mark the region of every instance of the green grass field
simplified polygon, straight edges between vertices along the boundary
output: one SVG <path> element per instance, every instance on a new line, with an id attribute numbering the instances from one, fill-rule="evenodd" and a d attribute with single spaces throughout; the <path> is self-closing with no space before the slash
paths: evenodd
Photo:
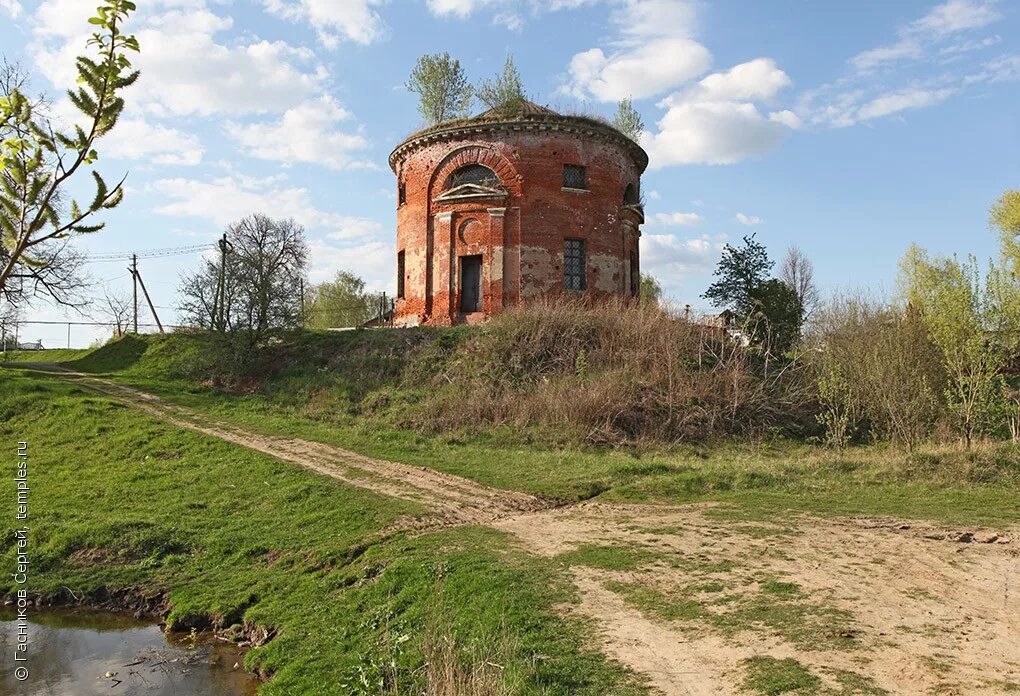
<path id="1" fill-rule="evenodd" d="M 418 693 L 427 676 L 424 666 L 442 659 L 502 665 L 494 680 L 520 694 L 572 694 L 637 693 L 624 672 L 586 646 L 584 629 L 552 611 L 555 604 L 571 601 L 571 591 L 554 564 L 516 552 L 499 533 L 471 526 L 418 536 L 380 533 L 400 517 L 421 512 L 412 504 L 378 497 L 232 445 L 160 423 L 53 377 L 4 370 L 0 372 L 0 437 L 6 442 L 27 441 L 30 446 L 32 591 L 42 597 L 101 599 L 106 589 L 166 595 L 170 604 L 169 623 L 174 627 L 256 625 L 275 631 L 275 639 L 249 653 L 246 666 L 275 676 L 260 694 L 320 693 L 321 684 L 338 685 L 336 694 Z M 2 593 L 13 589 L 10 578 L 1 582 Z M 6 551 L 5 568 L 14 562 Z"/>

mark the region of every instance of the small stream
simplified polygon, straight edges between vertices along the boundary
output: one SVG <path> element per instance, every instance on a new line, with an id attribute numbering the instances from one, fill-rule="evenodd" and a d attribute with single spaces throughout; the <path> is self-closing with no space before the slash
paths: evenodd
<path id="1" fill-rule="evenodd" d="M 17 635 L 14 613 L 0 607 L 0 696 L 142 696 L 254 696 L 259 681 L 243 670 L 243 652 L 237 646 L 203 636 L 165 635 L 158 625 L 138 621 L 126 615 L 82 609 L 31 609 L 30 616 L 28 662 L 15 664 L 13 658 Z M 24 682 L 16 678 L 14 668 L 26 664 L 30 674 Z"/>

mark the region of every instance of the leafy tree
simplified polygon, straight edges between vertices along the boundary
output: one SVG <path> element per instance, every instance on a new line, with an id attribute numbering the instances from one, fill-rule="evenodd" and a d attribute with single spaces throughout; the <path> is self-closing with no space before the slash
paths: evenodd
<path id="1" fill-rule="evenodd" d="M 618 110 L 613 122 L 613 125 L 621 132 L 636 142 L 644 128 L 644 125 L 640 115 L 633 107 L 632 100 L 628 98 L 618 102 Z"/>
<path id="2" fill-rule="evenodd" d="M 365 282 L 355 274 L 340 270 L 332 281 L 321 283 L 309 292 L 306 326 L 316 329 L 355 327 L 362 325 L 378 314 L 380 308 L 381 296 L 375 293 L 366 293 Z"/>
<path id="3" fill-rule="evenodd" d="M 729 309 L 744 320 L 754 311 L 756 305 L 754 294 L 767 280 L 774 264 L 769 258 L 765 246 L 755 240 L 755 234 L 744 236 L 742 247 L 735 247 L 725 244 L 722 257 L 714 273 L 717 279 L 702 296 L 718 306 Z"/>
<path id="4" fill-rule="evenodd" d="M 782 280 L 770 278 L 751 290 L 751 299 L 754 305 L 754 311 L 746 318 L 753 342 L 764 347 L 767 353 L 781 355 L 791 349 L 800 337 L 804 318 L 804 308 L 795 289 Z"/>
<path id="5" fill-rule="evenodd" d="M 656 304 L 661 300 L 663 291 L 660 282 L 653 276 L 649 274 L 643 273 L 640 276 L 639 297 L 641 302 L 646 302 Z"/>
<path id="6" fill-rule="evenodd" d="M 994 415 L 1002 397 L 1002 372 L 1016 351 L 1020 337 L 1020 281 L 1000 264 L 992 263 L 982 280 L 976 259 L 970 257 L 963 262 L 955 258 L 931 257 L 921 248 L 913 245 L 901 261 L 901 281 L 907 301 L 919 314 L 941 356 L 948 377 L 947 400 L 958 429 L 969 447 L 977 434 L 994 427 Z"/>
<path id="7" fill-rule="evenodd" d="M 991 223 L 1002 234 L 1003 255 L 1014 273 L 1020 275 L 1020 190 L 1012 190 L 1004 193 L 992 208 L 991 215 Z"/>
<path id="8" fill-rule="evenodd" d="M 467 116 L 475 91 L 468 81 L 459 60 L 452 59 L 449 53 L 423 55 L 419 58 L 406 85 L 407 89 L 420 97 L 418 109 L 429 125 L 435 125 L 445 121 Z"/>
<path id="9" fill-rule="evenodd" d="M 128 0 L 104 0 L 89 21 L 97 29 L 86 45 L 86 53 L 77 57 L 78 86 L 68 91 L 68 97 L 84 118 L 72 131 L 60 131 L 42 114 L 37 106 L 16 84 L 0 98 L 0 239 L 4 253 L 0 259 L 0 286 L 6 298 L 11 296 L 10 285 L 13 281 L 45 282 L 45 275 L 39 271 L 55 261 L 53 244 L 76 235 L 94 233 L 103 228 L 103 223 L 92 221 L 93 215 L 117 206 L 123 198 L 122 181 L 111 188 L 95 169 L 90 169 L 96 189 L 92 200 L 85 206 L 72 199 L 66 208 L 64 194 L 76 172 L 93 166 L 97 160 L 96 141 L 113 129 L 124 107 L 122 92 L 137 80 L 139 73 L 131 69 L 128 53 L 139 51 L 139 45 L 134 36 L 122 34 L 120 28 L 136 6 Z"/>
<path id="10" fill-rule="evenodd" d="M 512 115 L 520 112 L 526 99 L 521 78 L 512 55 L 508 55 L 502 72 L 489 81 L 483 81 L 476 90 L 479 100 L 489 108 L 507 115 Z"/>

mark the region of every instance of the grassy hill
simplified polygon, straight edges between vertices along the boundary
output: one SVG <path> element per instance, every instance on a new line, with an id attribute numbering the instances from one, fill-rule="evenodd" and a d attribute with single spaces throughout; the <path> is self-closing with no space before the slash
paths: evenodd
<path id="1" fill-rule="evenodd" d="M 463 329 L 294 333 L 268 348 L 257 362 L 239 371 L 223 371 L 212 336 L 186 333 L 157 336 L 129 336 L 91 351 L 52 354 L 73 369 L 106 375 L 259 432 L 300 437 L 334 444 L 372 456 L 434 468 L 492 485 L 572 501 L 599 496 L 605 500 L 681 502 L 721 501 L 734 504 L 747 515 L 762 516 L 789 509 L 847 514 L 876 514 L 989 523 L 1020 519 L 1020 502 L 1014 492 L 1020 483 L 1020 447 L 1007 443 L 987 443 L 967 451 L 951 445 L 933 445 L 908 452 L 883 444 L 832 450 L 778 434 L 668 444 L 646 439 L 618 445 L 597 444 L 583 437 L 571 423 L 482 421 L 475 425 L 437 418 L 435 411 L 450 407 L 451 392 L 481 376 L 452 377 L 456 371 L 477 371 L 477 329 Z M 45 358 L 46 351 L 11 356 L 15 360 Z"/>

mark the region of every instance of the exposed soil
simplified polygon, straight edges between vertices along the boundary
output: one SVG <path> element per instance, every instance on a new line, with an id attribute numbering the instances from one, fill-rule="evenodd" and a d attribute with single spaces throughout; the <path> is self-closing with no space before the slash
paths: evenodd
<path id="1" fill-rule="evenodd" d="M 668 695 L 741 694 L 747 657 L 794 658 L 821 679 L 828 694 L 1000 694 L 1020 687 L 1020 530 L 956 529 L 883 519 L 835 520 L 804 516 L 756 524 L 733 522 L 713 515 L 712 505 L 672 506 L 609 505 L 593 502 L 564 507 L 527 494 L 494 489 L 460 477 L 363 456 L 322 443 L 256 434 L 164 401 L 157 396 L 95 377 L 47 366 L 64 377 L 167 422 L 279 458 L 355 486 L 422 504 L 428 513 L 403 525 L 420 529 L 453 524 L 484 524 L 511 534 L 528 552 L 551 557 L 583 547 L 599 546 L 640 553 L 640 561 L 627 570 L 609 570 L 575 564 L 571 568 L 581 601 L 568 609 L 593 621 L 605 653 L 644 676 L 655 690 Z M 782 626 L 751 616 L 743 625 L 713 621 L 751 597 L 762 597 L 768 581 L 791 596 L 776 600 L 805 613 L 798 621 L 832 621 L 824 640 L 806 643 L 797 621 Z M 646 590 L 664 599 L 667 610 L 691 597 L 702 608 L 699 616 L 679 618 L 637 603 L 619 590 L 621 586 Z"/>

